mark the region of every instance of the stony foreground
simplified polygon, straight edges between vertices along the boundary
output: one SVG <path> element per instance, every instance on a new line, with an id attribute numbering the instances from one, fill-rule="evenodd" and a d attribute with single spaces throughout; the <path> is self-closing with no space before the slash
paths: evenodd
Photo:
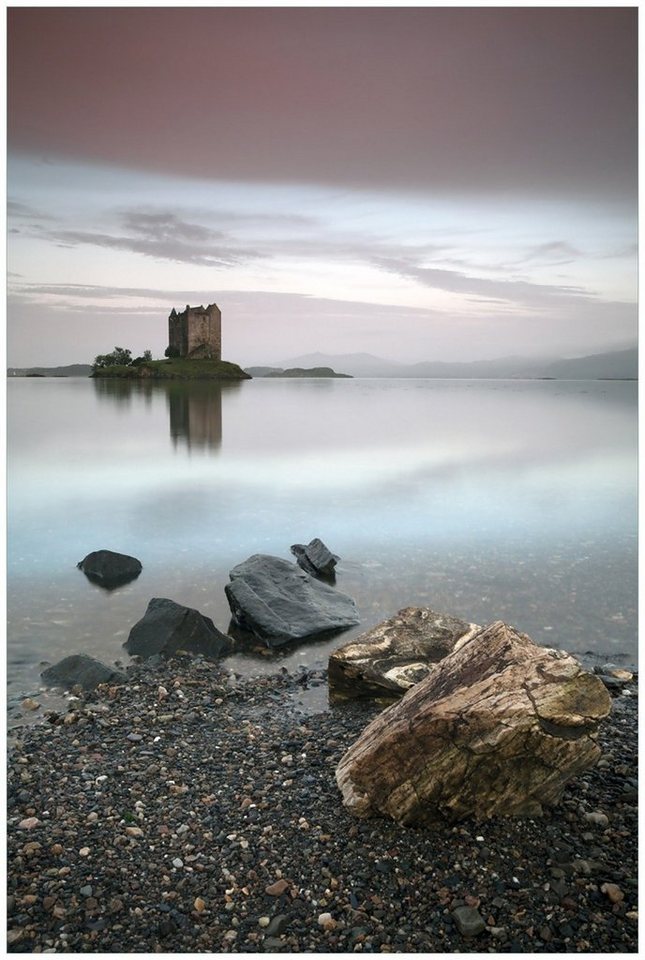
<path id="1" fill-rule="evenodd" d="M 292 696 L 306 684 L 325 682 L 323 674 L 281 675 L 243 683 L 201 660 L 180 659 L 169 665 L 133 667 L 126 686 L 105 687 L 38 726 L 23 729 L 8 759 L 8 943 L 12 952 L 559 952 L 632 952 L 637 950 L 637 697 L 617 696 L 612 716 L 600 729 L 603 758 L 594 770 L 570 784 L 559 807 L 538 819 L 510 819 L 413 830 L 385 820 L 357 821 L 343 808 L 333 775 L 339 759 L 380 708 L 352 703 L 313 716 L 295 713 Z"/>

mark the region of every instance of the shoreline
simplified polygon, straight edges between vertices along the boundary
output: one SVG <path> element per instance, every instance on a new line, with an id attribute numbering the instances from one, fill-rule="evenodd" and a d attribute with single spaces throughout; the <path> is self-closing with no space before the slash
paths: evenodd
<path id="1" fill-rule="evenodd" d="M 129 666 L 126 685 L 101 688 L 38 724 L 15 729 L 16 742 L 8 757 L 8 923 L 10 952 L 414 952 L 629 952 L 637 950 L 637 682 L 626 696 L 613 697 L 613 712 L 598 733 L 603 755 L 597 767 L 568 784 L 561 803 L 538 819 L 503 819 L 413 830 L 383 819 L 357 820 L 343 809 L 334 774 L 339 759 L 381 707 L 369 702 L 350 702 L 316 714 L 299 713 L 294 703 L 298 691 L 326 683 L 326 670 L 240 680 L 215 663 L 183 657 L 170 662 Z M 471 939 L 459 931 L 452 912 L 461 905 L 477 907 L 487 927 Z"/>

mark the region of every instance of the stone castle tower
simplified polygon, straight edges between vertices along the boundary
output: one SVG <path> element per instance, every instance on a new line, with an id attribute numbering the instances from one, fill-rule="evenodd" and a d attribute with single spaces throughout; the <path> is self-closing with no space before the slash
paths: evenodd
<path id="1" fill-rule="evenodd" d="M 208 306 L 191 307 L 187 304 L 184 311 L 179 313 L 173 308 L 169 316 L 169 346 L 178 350 L 180 358 L 221 360 L 221 312 L 215 303 Z"/>

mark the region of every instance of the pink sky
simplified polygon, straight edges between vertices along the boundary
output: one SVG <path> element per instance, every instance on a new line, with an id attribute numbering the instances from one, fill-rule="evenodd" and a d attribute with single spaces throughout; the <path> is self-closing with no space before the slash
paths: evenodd
<path id="1" fill-rule="evenodd" d="M 418 350 L 455 356 L 466 335 L 474 356 L 538 351 L 583 352 L 626 343 L 635 338 L 636 136 L 636 8 L 192 8 L 13 8 L 8 10 L 8 97 L 11 305 L 9 324 L 10 364 L 81 360 L 129 337 L 134 347 L 164 351 L 163 323 L 176 291 L 218 295 L 235 358 L 247 363 L 325 347 L 320 326 L 337 352 L 399 350 L 401 359 L 418 358 Z M 382 339 L 381 322 L 367 321 L 370 304 L 389 311 L 398 336 Z M 261 328 L 254 313 L 264 291 L 272 329 Z M 148 301 L 113 291 L 137 287 L 155 291 Z M 288 308 L 271 313 L 275 295 L 288 299 Z"/>

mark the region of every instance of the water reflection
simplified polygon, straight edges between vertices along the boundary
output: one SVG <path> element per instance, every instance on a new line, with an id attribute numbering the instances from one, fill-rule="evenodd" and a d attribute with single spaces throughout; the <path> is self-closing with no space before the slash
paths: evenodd
<path id="1" fill-rule="evenodd" d="M 174 446 L 183 445 L 188 449 L 218 451 L 222 443 L 222 397 L 224 393 L 234 393 L 240 389 L 240 384 L 202 381 L 178 382 L 174 381 L 164 382 L 145 380 L 136 381 L 98 378 L 92 381 L 98 399 L 111 401 L 124 410 L 130 408 L 135 400 L 142 400 L 145 406 L 150 406 L 155 396 L 165 396 L 169 419 L 169 431 Z"/>
<path id="2" fill-rule="evenodd" d="M 167 395 L 170 423 L 170 434 L 175 445 L 184 442 L 188 449 L 192 448 L 217 450 L 222 445 L 222 385 L 199 382 L 191 385 L 188 390 L 184 384 L 169 384 Z"/>
<path id="3" fill-rule="evenodd" d="M 636 653 L 636 385 L 626 383 L 391 381 L 364 380 L 326 381 L 255 380 L 232 384 L 17 378 L 8 383 L 8 674 L 11 697 L 39 689 L 39 661 L 82 651 L 108 662 L 123 656 L 122 643 L 152 597 L 167 597 L 200 611 L 225 632 L 231 615 L 224 593 L 230 569 L 255 552 L 293 559 L 288 546 L 320 537 L 342 558 L 337 568 L 338 588 L 355 599 L 363 620 L 356 634 L 407 605 L 425 605 L 481 623 L 504 618 L 538 640 L 568 649 Z M 226 663 L 240 672 L 323 666 L 331 649 L 351 635 L 270 654 L 252 641 Z M 138 556 L 144 567 L 139 579 L 107 595 L 89 586 L 75 564 L 97 548 Z"/>

